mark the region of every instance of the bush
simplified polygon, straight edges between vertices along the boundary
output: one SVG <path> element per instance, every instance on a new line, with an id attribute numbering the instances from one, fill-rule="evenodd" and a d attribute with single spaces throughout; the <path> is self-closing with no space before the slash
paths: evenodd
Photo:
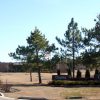
<path id="1" fill-rule="evenodd" d="M 79 80 L 81 77 L 81 71 L 79 69 L 77 72 L 77 76 L 76 76 Z"/>
<path id="2" fill-rule="evenodd" d="M 60 75 L 60 69 L 57 69 L 57 75 Z"/>
<path id="3" fill-rule="evenodd" d="M 97 76 L 99 72 L 97 69 L 95 71 L 94 78 L 97 78 Z"/>
<path id="4" fill-rule="evenodd" d="M 0 90 L 4 92 L 10 92 L 12 85 L 7 83 L 7 80 L 5 84 L 4 83 L 0 81 Z"/>
<path id="5" fill-rule="evenodd" d="M 85 78 L 88 79 L 90 78 L 90 71 L 87 69 L 85 73 Z"/>
<path id="6" fill-rule="evenodd" d="M 55 80 L 53 81 L 52 81 L 48 83 L 49 85 L 60 86 L 76 86 L 78 85 L 81 86 L 79 85 L 84 86 L 90 86 L 97 85 L 95 86 L 100 85 L 100 81 L 73 81 L 59 80 Z"/>
<path id="7" fill-rule="evenodd" d="M 10 92 L 12 85 L 10 84 L 2 84 L 1 86 L 1 90 L 3 90 L 5 92 Z"/>
<path id="8" fill-rule="evenodd" d="M 72 77 L 71 73 L 71 69 L 69 69 L 67 70 L 68 76 Z"/>

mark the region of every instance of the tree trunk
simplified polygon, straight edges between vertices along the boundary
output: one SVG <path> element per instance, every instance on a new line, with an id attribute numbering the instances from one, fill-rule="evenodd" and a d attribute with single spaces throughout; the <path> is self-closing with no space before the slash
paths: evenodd
<path id="1" fill-rule="evenodd" d="M 74 35 L 74 31 L 73 34 L 73 45 L 72 49 L 73 55 L 73 79 L 75 76 L 75 71 L 74 73 L 75 68 L 75 64 L 74 57 L 75 59 L 75 54 L 74 45 L 75 47 L 74 41 L 75 43 L 74 38 L 75 40 Z"/>
<path id="2" fill-rule="evenodd" d="M 30 68 L 30 82 L 32 82 L 32 72 Z"/>
<path id="3" fill-rule="evenodd" d="M 38 66 L 38 71 L 39 83 L 40 85 L 42 83 L 41 76 L 40 66 Z"/>
<path id="4" fill-rule="evenodd" d="M 75 76 L 75 66 L 74 55 L 73 56 L 73 79 Z M 74 54 L 74 53 L 73 52 L 73 54 Z"/>
<path id="5" fill-rule="evenodd" d="M 37 60 L 38 73 L 39 83 L 40 85 L 42 82 L 41 77 L 41 73 L 39 64 L 38 55 L 38 50 L 36 50 Z"/>

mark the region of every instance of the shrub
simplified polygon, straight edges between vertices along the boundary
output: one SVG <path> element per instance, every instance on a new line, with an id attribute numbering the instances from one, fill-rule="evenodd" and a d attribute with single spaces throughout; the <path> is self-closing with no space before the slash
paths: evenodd
<path id="1" fill-rule="evenodd" d="M 97 76 L 99 72 L 97 69 L 95 71 L 94 78 L 97 78 Z"/>
<path id="2" fill-rule="evenodd" d="M 90 78 L 90 71 L 87 69 L 85 73 L 85 78 L 88 79 Z"/>
<path id="3" fill-rule="evenodd" d="M 77 76 L 76 76 L 79 80 L 81 77 L 81 71 L 79 69 L 77 72 Z"/>
<path id="4" fill-rule="evenodd" d="M 67 70 L 68 76 L 72 77 L 70 76 L 72 76 L 71 73 L 71 69 L 69 69 Z"/>
<path id="5" fill-rule="evenodd" d="M 7 80 L 5 84 L 1 82 L 0 85 L 0 89 L 4 92 L 10 92 L 12 85 L 7 83 Z"/>
<path id="6" fill-rule="evenodd" d="M 57 69 L 57 75 L 60 75 L 60 69 Z"/>
<path id="7" fill-rule="evenodd" d="M 66 80 L 68 81 L 64 80 L 54 80 L 48 83 L 49 85 L 60 86 L 77 86 L 77 85 L 81 86 L 79 85 L 84 86 L 90 86 L 97 85 L 95 86 L 100 85 L 100 81 L 92 81 L 94 80 L 90 81 L 85 80 L 87 81 L 70 81 Z"/>
<path id="8" fill-rule="evenodd" d="M 10 92 L 12 85 L 10 84 L 2 84 L 1 86 L 1 90 L 3 90 L 5 92 Z"/>

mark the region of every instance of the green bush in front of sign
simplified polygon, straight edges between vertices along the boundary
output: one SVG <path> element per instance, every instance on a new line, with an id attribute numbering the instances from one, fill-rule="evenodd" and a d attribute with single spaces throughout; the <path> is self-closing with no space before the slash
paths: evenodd
<path id="1" fill-rule="evenodd" d="M 85 77 L 86 79 L 90 79 L 90 71 L 87 69 L 85 73 Z"/>
<path id="2" fill-rule="evenodd" d="M 94 80 L 90 81 L 73 81 L 59 80 L 54 80 L 48 83 L 49 85 L 60 86 L 78 86 L 76 85 L 81 86 L 93 86 L 96 85 L 94 86 L 100 85 L 100 81 L 92 81 Z"/>
<path id="3" fill-rule="evenodd" d="M 80 79 L 81 77 L 81 71 L 79 70 L 77 70 L 77 74 L 76 78 Z"/>
<path id="4" fill-rule="evenodd" d="M 68 69 L 67 72 L 69 77 L 72 77 L 71 70 L 72 69 Z"/>
<path id="5" fill-rule="evenodd" d="M 94 78 L 98 78 L 98 77 L 99 72 L 97 68 L 95 71 Z"/>

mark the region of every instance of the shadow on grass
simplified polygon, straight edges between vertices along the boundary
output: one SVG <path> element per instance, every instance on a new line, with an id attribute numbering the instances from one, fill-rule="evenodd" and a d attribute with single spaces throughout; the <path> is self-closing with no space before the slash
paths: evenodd
<path id="1" fill-rule="evenodd" d="M 24 100 L 49 100 L 45 98 L 41 98 L 31 97 L 20 97 L 17 99 Z"/>
<path id="2" fill-rule="evenodd" d="M 12 84 L 12 86 L 20 86 L 25 87 L 38 86 L 50 86 L 47 84 L 42 84 L 44 83 L 40 84 L 38 83 L 35 83 L 31 84 Z"/>
<path id="3" fill-rule="evenodd" d="M 57 87 L 70 88 L 83 88 L 87 87 L 92 88 L 96 88 L 97 87 L 98 88 L 99 87 L 100 89 L 100 85 L 66 85 L 68 86 L 64 85 L 47 85 L 50 87 Z"/>
<path id="4" fill-rule="evenodd" d="M 41 86 L 50 87 L 60 87 L 69 88 L 73 88 L 78 87 L 76 88 L 80 87 L 78 88 L 83 87 L 100 87 L 100 85 L 56 85 L 46 84 L 40 83 L 42 84 L 36 83 L 32 83 L 34 84 L 12 84 L 12 86 L 17 86 L 26 87 L 30 87 L 34 86 L 37 87 Z"/>

